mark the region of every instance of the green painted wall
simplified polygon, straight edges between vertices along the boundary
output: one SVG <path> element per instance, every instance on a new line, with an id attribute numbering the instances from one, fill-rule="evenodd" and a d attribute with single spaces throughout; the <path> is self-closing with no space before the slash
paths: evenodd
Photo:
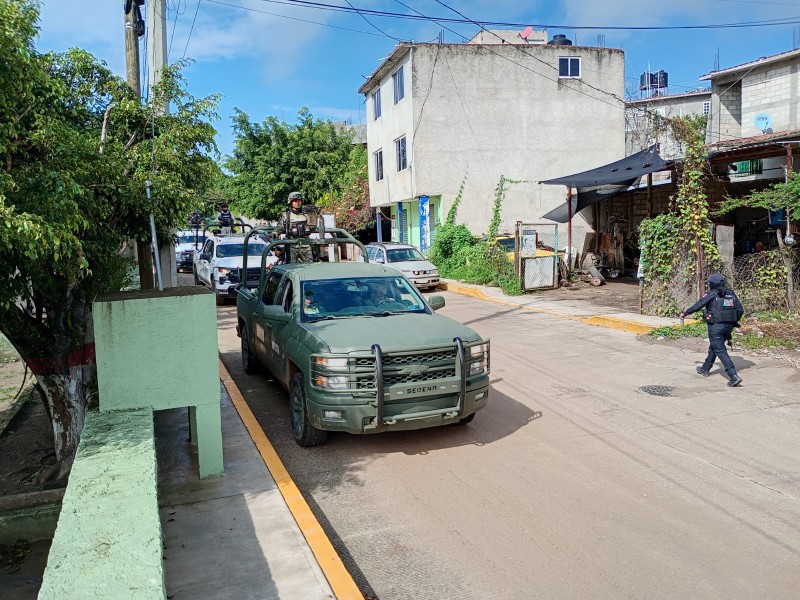
<path id="1" fill-rule="evenodd" d="M 414 200 L 402 203 L 403 211 L 406 216 L 405 229 L 405 242 L 420 248 L 420 232 L 419 203 L 418 198 Z M 431 243 L 435 234 L 435 227 L 443 222 L 441 202 L 441 196 L 432 196 L 428 199 L 432 204 L 432 210 L 434 217 L 434 229 L 431 230 Z M 391 231 L 392 241 L 399 242 L 400 238 L 399 224 L 397 203 L 393 203 L 390 208 L 392 221 L 392 227 Z"/>
<path id="2" fill-rule="evenodd" d="M 198 446 L 201 478 L 223 474 L 217 327 L 215 299 L 213 293 L 201 287 L 166 288 L 162 293 L 155 290 L 126 292 L 98 297 L 93 306 L 100 411 L 106 411 L 147 406 L 156 410 L 191 406 L 190 417 Z"/>
<path id="3" fill-rule="evenodd" d="M 162 558 L 162 540 L 157 498 L 157 477 L 152 408 L 88 413 L 62 506 L 39 596 L 40 600 L 100 599 L 161 600 L 165 598 Z"/>

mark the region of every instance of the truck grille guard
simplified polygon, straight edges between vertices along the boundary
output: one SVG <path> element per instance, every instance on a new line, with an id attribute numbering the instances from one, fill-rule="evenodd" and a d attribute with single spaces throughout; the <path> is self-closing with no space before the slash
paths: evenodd
<path id="1" fill-rule="evenodd" d="M 422 349 L 412 352 L 384 353 L 379 344 L 373 344 L 369 354 L 354 355 L 315 355 L 311 361 L 312 385 L 316 385 L 317 376 L 345 376 L 347 383 L 343 388 L 333 389 L 325 388 L 327 393 L 340 393 L 374 400 L 376 408 L 376 426 L 393 425 L 400 421 L 407 421 L 440 415 L 444 418 L 464 417 L 466 399 L 467 381 L 472 363 L 485 362 L 484 374 L 489 372 L 489 340 L 465 344 L 459 336 L 453 339 L 453 346 Z M 458 403 L 454 406 L 386 417 L 386 394 L 388 385 L 433 382 L 444 379 L 450 379 L 455 376 L 459 378 Z M 347 359 L 347 366 L 325 368 L 316 363 L 316 358 Z M 467 348 L 485 343 L 486 347 L 483 353 L 472 354 Z"/>

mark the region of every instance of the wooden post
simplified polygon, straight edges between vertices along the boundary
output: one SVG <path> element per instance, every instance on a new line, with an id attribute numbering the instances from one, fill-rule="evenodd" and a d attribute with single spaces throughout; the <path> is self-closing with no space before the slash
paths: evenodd
<path id="1" fill-rule="evenodd" d="M 647 173 L 647 214 L 648 218 L 651 218 L 653 214 L 653 210 L 652 185 L 652 173 Z"/>
<path id="2" fill-rule="evenodd" d="M 567 198 L 568 212 L 568 233 L 567 256 L 567 270 L 568 274 L 572 270 L 571 263 L 572 235 L 572 219 L 573 215 L 572 210 L 572 189 L 570 185 L 568 188 Z M 554 250 L 557 252 L 557 248 Z"/>

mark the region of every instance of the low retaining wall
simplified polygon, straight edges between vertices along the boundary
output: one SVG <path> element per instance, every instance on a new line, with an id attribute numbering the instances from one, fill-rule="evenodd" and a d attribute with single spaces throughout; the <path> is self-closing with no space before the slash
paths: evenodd
<path id="1" fill-rule="evenodd" d="M 163 600 L 165 596 L 161 529 L 157 497 L 157 473 L 152 408 L 89 413 L 84 427 L 62 506 L 39 596 L 40 600 L 96 599 L 124 598 L 131 600 Z"/>

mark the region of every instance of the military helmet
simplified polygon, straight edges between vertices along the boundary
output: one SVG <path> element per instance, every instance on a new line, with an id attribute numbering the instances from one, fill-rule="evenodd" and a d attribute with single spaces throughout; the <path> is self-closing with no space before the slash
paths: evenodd
<path id="1" fill-rule="evenodd" d="M 304 200 L 304 197 L 302 193 L 296 191 L 289 194 L 287 203 L 291 206 L 292 201 L 297 200 Z"/>

